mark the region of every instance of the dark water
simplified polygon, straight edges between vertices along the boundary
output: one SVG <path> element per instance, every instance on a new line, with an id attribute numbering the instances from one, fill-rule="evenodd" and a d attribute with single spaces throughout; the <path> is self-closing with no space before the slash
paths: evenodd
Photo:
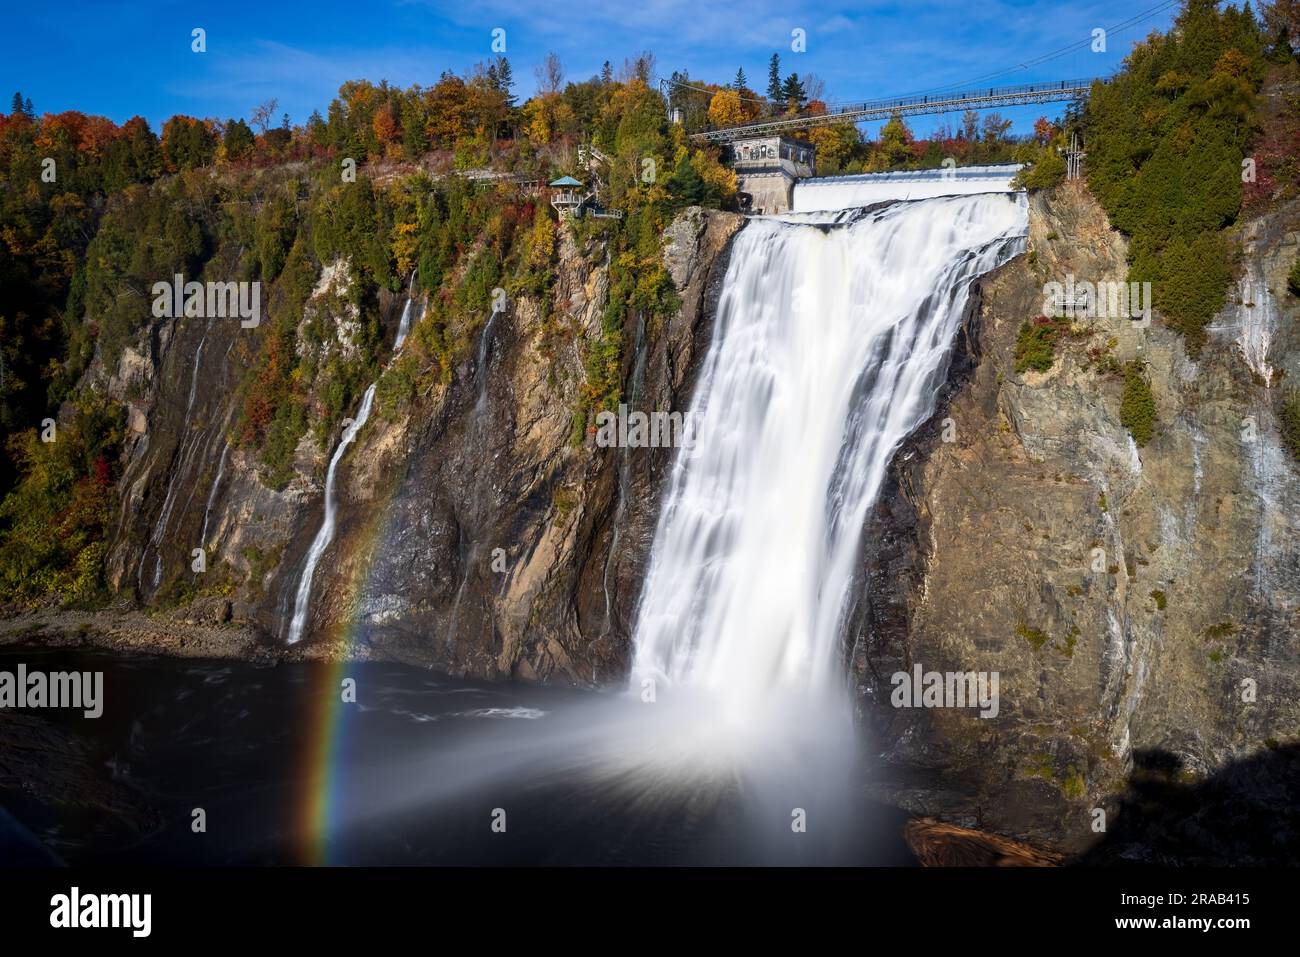
<path id="1" fill-rule="evenodd" d="M 767 780 L 759 790 L 748 775 L 678 776 L 661 761 L 647 771 L 626 696 L 526 686 L 472 684 L 397 664 L 351 664 L 340 670 L 311 662 L 270 667 L 97 652 L 6 648 L 0 654 L 0 669 L 103 670 L 104 715 L 89 721 L 77 711 L 0 712 L 0 804 L 18 825 L 0 826 L 0 862 L 15 850 L 23 830 L 70 863 L 191 864 L 777 864 L 913 864 L 901 837 L 902 813 L 861 800 L 861 782 L 852 754 Z M 326 841 L 311 840 L 314 812 L 326 778 L 333 801 Z M 327 778 L 315 756 L 334 711 L 340 714 Z M 340 704 L 339 677 L 355 678 L 357 703 Z M 192 810 L 206 811 L 207 833 L 192 832 Z M 791 830 L 794 806 L 807 816 L 806 833 Z"/>

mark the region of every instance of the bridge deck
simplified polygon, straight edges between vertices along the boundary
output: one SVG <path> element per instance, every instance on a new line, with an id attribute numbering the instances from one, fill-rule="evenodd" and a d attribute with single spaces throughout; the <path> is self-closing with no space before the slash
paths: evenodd
<path id="1" fill-rule="evenodd" d="M 780 118 L 690 134 L 692 139 L 720 142 L 847 122 L 856 123 L 887 119 L 896 112 L 902 115 L 922 115 L 970 109 L 983 109 L 1069 101 L 1088 94 L 1093 80 L 1076 80 L 1048 81 L 1009 87 L 998 87 L 962 92 L 952 92 L 874 101 L 844 107 L 824 114 Z"/>

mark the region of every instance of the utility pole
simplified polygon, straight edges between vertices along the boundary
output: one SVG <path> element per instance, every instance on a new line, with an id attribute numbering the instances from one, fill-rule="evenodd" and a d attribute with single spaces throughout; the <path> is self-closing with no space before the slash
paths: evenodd
<path id="1" fill-rule="evenodd" d="M 1080 149 L 1077 132 L 1072 132 L 1069 149 L 1067 153 L 1067 180 L 1077 180 L 1082 178 L 1082 171 L 1083 159 L 1087 152 Z"/>

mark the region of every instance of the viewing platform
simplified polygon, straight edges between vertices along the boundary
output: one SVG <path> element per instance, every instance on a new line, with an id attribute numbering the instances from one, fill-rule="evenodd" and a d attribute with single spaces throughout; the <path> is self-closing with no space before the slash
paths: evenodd
<path id="1" fill-rule="evenodd" d="M 815 176 L 815 149 L 811 143 L 783 135 L 775 134 L 737 140 L 727 144 L 737 179 L 737 191 L 742 210 L 758 214 L 773 214 L 791 210 L 795 185 L 798 181 Z"/>

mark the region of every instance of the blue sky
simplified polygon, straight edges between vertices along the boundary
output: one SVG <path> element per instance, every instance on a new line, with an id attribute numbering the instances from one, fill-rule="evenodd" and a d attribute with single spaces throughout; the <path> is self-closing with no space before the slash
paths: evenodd
<path id="1" fill-rule="evenodd" d="M 31 97 L 38 112 L 77 109 L 123 121 L 139 113 L 156 129 L 174 113 L 220 117 L 247 116 L 253 106 L 274 96 L 296 125 L 317 108 L 323 111 L 341 83 L 347 79 L 432 84 L 445 68 L 460 72 L 491 56 L 492 30 L 502 27 L 521 100 L 535 89 L 534 68 L 550 50 L 560 55 L 567 79 L 584 79 L 647 48 L 655 53 L 660 75 L 685 68 L 693 77 L 727 83 L 743 65 L 753 87 L 762 89 L 771 52 L 780 52 L 783 72 L 813 73 L 825 81 L 830 99 L 850 101 L 938 88 L 1016 83 L 1113 73 L 1134 40 L 1170 24 L 1174 11 L 1168 9 L 1132 28 L 1107 35 L 1106 52 L 1081 51 L 996 78 L 983 78 L 1089 37 L 1096 26 L 1105 28 L 1159 5 L 1161 0 L 1077 0 L 1071 3 L 1024 0 L 926 0 L 846 3 L 694 0 L 620 0 L 543 3 L 536 0 L 348 0 L 318 0 L 306 5 L 262 2 L 35 2 L 7 8 L 0 44 L 0 109 L 15 89 Z M 1041 112 L 1056 115 L 1057 106 L 1008 112 L 1023 132 Z M 207 53 L 191 53 L 191 29 L 206 29 Z M 807 52 L 791 53 L 791 30 L 806 30 Z M 935 122 L 919 119 L 916 132 L 928 134 Z"/>

